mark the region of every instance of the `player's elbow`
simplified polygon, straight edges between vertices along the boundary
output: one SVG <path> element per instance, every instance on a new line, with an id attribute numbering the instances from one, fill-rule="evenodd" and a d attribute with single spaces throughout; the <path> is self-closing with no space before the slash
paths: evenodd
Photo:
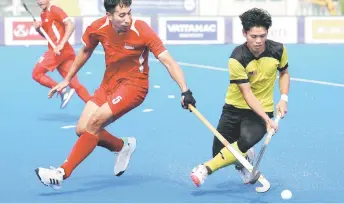
<path id="1" fill-rule="evenodd" d="M 253 95 L 253 93 L 250 87 L 249 83 L 242 83 L 244 84 L 240 84 L 238 85 L 241 92 L 245 101 L 248 103 L 246 104 L 250 104 L 251 99 Z"/>
<path id="2" fill-rule="evenodd" d="M 71 20 L 67 20 L 65 23 L 65 25 L 68 31 L 69 30 L 74 30 L 75 29 L 75 25 Z"/>
<path id="3" fill-rule="evenodd" d="M 172 59 L 173 60 L 169 60 L 164 63 L 164 65 L 169 72 L 171 74 L 179 72 L 181 70 L 177 62 L 176 62 Z"/>
<path id="4" fill-rule="evenodd" d="M 174 67 L 178 66 L 178 65 L 172 57 L 168 52 L 164 52 L 159 55 L 158 60 L 169 70 L 173 69 Z"/>
<path id="5" fill-rule="evenodd" d="M 252 92 L 250 87 L 249 83 L 239 83 L 238 85 L 241 92 L 244 97 L 247 96 Z"/>
<path id="6" fill-rule="evenodd" d="M 248 92 L 243 92 L 242 94 L 244 99 L 249 106 L 251 106 L 253 99 L 254 96 L 252 92 L 246 91 Z"/>

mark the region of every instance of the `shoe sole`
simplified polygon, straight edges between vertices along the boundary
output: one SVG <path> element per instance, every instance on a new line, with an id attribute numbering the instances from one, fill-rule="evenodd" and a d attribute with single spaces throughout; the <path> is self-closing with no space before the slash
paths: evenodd
<path id="1" fill-rule="evenodd" d="M 136 139 L 134 138 L 135 139 L 130 139 L 134 142 L 130 142 L 130 148 L 131 146 L 129 153 L 128 152 L 129 156 L 127 158 L 126 164 L 127 162 L 127 164 L 124 170 L 119 172 L 120 173 L 115 174 L 115 176 L 120 176 L 125 172 L 128 167 L 130 162 L 129 162 L 133 153 L 135 152 L 136 146 Z"/>
<path id="2" fill-rule="evenodd" d="M 62 187 L 59 187 L 55 186 L 55 187 L 49 184 L 44 183 L 39 175 L 39 168 L 36 168 L 35 171 L 36 174 L 40 181 L 40 182 L 46 186 L 48 186 L 55 190 L 58 190 Z"/>
<path id="3" fill-rule="evenodd" d="M 70 100 L 74 94 L 75 93 L 75 89 L 71 89 L 69 94 L 67 98 L 60 107 L 62 109 L 64 109 L 68 104 Z"/>
<path id="4" fill-rule="evenodd" d="M 195 185 L 198 187 L 200 186 L 200 181 L 198 177 L 192 174 L 191 173 L 191 178 Z"/>
<path id="5" fill-rule="evenodd" d="M 37 176 L 41 183 L 45 185 L 45 186 L 49 186 L 48 185 L 44 183 L 39 175 L 39 169 L 37 169 L 39 168 L 35 169 L 35 172 Z"/>

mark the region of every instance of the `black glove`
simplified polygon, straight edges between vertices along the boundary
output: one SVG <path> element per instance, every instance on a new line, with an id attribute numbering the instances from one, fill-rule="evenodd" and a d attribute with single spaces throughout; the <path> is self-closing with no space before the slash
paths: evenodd
<path id="1" fill-rule="evenodd" d="M 188 109 L 189 105 L 190 104 L 194 106 L 195 108 L 196 101 L 192 95 L 192 92 L 189 90 L 188 90 L 184 92 L 180 95 L 184 96 L 184 97 L 183 101 L 182 106 L 184 109 Z"/>

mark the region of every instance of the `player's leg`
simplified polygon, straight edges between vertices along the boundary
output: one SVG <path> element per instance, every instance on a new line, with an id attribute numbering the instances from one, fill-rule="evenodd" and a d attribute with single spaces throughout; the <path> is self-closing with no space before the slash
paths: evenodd
<path id="1" fill-rule="evenodd" d="M 144 100 L 148 92 L 146 89 L 142 89 L 132 85 L 122 84 L 117 87 L 115 91 L 110 95 L 108 97 L 107 101 L 110 106 L 114 116 L 114 120 L 118 119 L 127 113 L 141 104 Z M 134 153 L 136 146 L 136 139 L 133 137 L 126 137 L 128 138 L 123 138 L 124 142 L 123 148 L 118 152 L 116 154 L 116 158 L 114 170 L 114 175 L 119 176 L 123 174 L 127 168 L 132 154 Z"/>
<path id="2" fill-rule="evenodd" d="M 97 110 L 90 118 L 87 124 L 85 132 L 80 136 L 67 159 L 61 167 L 57 169 L 52 169 L 40 168 L 36 169 L 36 173 L 43 184 L 48 185 L 54 188 L 59 187 L 63 180 L 67 179 L 75 168 L 92 152 L 97 145 L 99 141 L 100 132 L 105 126 L 119 118 L 129 111 L 141 104 L 144 98 L 147 93 L 138 92 L 135 87 L 129 86 L 121 86 L 113 93 L 107 97 L 108 101 L 101 106 Z M 136 142 L 135 138 L 130 138 L 126 144 L 119 153 L 116 163 L 115 172 L 118 171 L 116 175 L 122 174 L 127 168 L 130 158 L 136 147 Z"/>
<path id="3" fill-rule="evenodd" d="M 99 141 L 99 133 L 102 128 L 107 124 L 112 121 L 113 115 L 108 103 L 106 103 L 97 109 L 97 110 L 91 117 L 86 127 L 86 131 L 79 137 L 74 146 L 66 161 L 57 169 L 37 168 L 36 173 L 42 183 L 56 189 L 60 188 L 63 181 L 69 177 L 74 169 L 85 159 L 91 154 L 97 145 Z"/>
<path id="4" fill-rule="evenodd" d="M 239 150 L 242 152 L 247 152 L 247 156 L 246 158 L 252 165 L 255 158 L 255 153 L 253 148 L 255 144 L 256 144 L 263 138 L 267 131 L 266 128 L 266 124 L 264 120 L 258 115 L 252 111 L 248 111 L 248 112 L 243 119 L 240 128 L 240 136 L 238 142 L 237 142 Z M 248 184 L 249 179 L 251 175 L 249 171 L 241 165 L 239 163 L 236 167 L 236 168 L 239 172 L 242 179 L 245 184 Z M 269 117 L 273 117 L 273 113 L 268 113 Z"/>
<path id="5" fill-rule="evenodd" d="M 37 63 L 33 71 L 32 75 L 33 79 L 40 83 L 41 84 L 49 88 L 51 88 L 57 85 L 57 82 L 47 75 L 46 76 L 46 72 L 50 71 L 54 71 L 55 68 L 59 66 L 61 62 L 60 58 L 56 56 L 54 52 L 50 50 L 44 53 L 44 54 Z M 59 94 L 61 97 L 61 108 L 64 108 L 67 103 L 75 91 L 68 88 L 64 88 Z"/>
<path id="6" fill-rule="evenodd" d="M 57 65 L 55 61 L 54 55 L 50 51 L 46 51 L 43 56 L 40 57 L 33 70 L 32 74 L 32 78 L 36 81 L 42 85 L 46 87 L 51 88 L 57 85 L 57 82 L 55 81 L 50 77 L 46 74 L 49 71 L 53 71 L 56 67 Z"/>
<path id="7" fill-rule="evenodd" d="M 60 108 L 62 109 L 66 107 L 74 94 L 75 90 L 75 89 L 68 87 L 67 87 L 63 90 L 62 90 L 60 94 L 61 98 L 61 103 Z M 56 57 L 56 58 L 59 63 L 59 67 L 58 65 L 57 69 L 63 78 L 65 78 L 65 77 L 68 72 L 65 73 L 63 72 L 65 74 L 64 77 L 62 73 L 61 72 L 61 68 L 60 68 L 63 64 L 64 60 L 64 56 L 62 55 L 60 55 Z"/>
<path id="8" fill-rule="evenodd" d="M 77 75 L 75 75 L 71 81 L 70 83 L 70 87 L 74 89 L 77 94 L 85 103 L 89 100 L 90 96 L 89 92 L 87 90 L 79 81 Z M 71 58 L 66 60 L 57 68 L 57 69 L 63 78 L 65 78 L 73 62 L 73 58 Z"/>
<path id="9" fill-rule="evenodd" d="M 225 167 L 236 162 L 236 159 L 232 153 L 214 136 L 213 149 L 213 158 L 203 164 L 199 165 L 192 170 L 191 177 L 196 186 L 200 186 L 204 181 L 207 176 L 213 173 L 221 168 Z M 243 116 L 242 110 L 236 108 L 230 105 L 225 104 L 221 115 L 217 129 L 219 133 L 225 137 L 228 141 L 228 142 L 232 144 L 236 150 L 238 150 L 237 143 L 238 136 L 240 135 L 240 123 Z"/>
<path id="10" fill-rule="evenodd" d="M 76 127 L 76 133 L 79 137 L 80 136 L 86 131 L 86 127 L 88 122 L 92 115 L 96 112 L 99 107 L 106 103 L 107 97 L 106 92 L 101 88 L 99 88 L 95 93 L 95 95 L 87 102 L 85 107 L 80 117 Z M 112 135 L 107 131 L 104 129 L 102 129 L 99 134 L 100 140 L 99 139 L 98 145 L 107 149 L 111 152 L 117 152 L 121 150 L 123 146 L 123 140 Z"/>
<path id="11" fill-rule="evenodd" d="M 137 91 L 135 87 L 131 86 L 121 85 L 112 93 L 107 96 L 107 102 L 102 105 L 90 118 L 87 124 L 86 128 L 86 132 L 82 133 L 74 147 L 66 162 L 61 166 L 65 172 L 64 179 L 68 178 L 72 172 L 93 150 L 98 144 L 101 130 L 111 123 L 118 119 L 131 110 L 141 104 L 144 98 L 141 93 Z M 115 167 L 115 171 L 118 170 L 117 175 L 122 174 L 128 166 L 129 160 L 136 147 L 136 142 L 135 138 L 129 138 L 126 144 L 125 143 L 122 149 L 118 154 L 116 165 L 120 165 Z"/>

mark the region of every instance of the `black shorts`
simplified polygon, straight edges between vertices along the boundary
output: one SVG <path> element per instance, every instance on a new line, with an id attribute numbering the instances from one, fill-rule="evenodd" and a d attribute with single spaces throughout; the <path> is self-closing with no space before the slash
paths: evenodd
<path id="1" fill-rule="evenodd" d="M 265 121 L 258 115 L 250 109 L 240 109 L 233 106 L 234 105 L 224 104 L 221 116 L 217 129 L 220 134 L 231 143 L 238 142 L 238 146 L 241 151 L 245 152 L 259 142 L 263 138 L 267 131 Z M 213 148 L 213 157 L 217 155 L 224 146 L 216 137 L 214 137 Z M 270 118 L 274 117 L 273 116 L 273 112 L 269 112 L 267 113 Z"/>

